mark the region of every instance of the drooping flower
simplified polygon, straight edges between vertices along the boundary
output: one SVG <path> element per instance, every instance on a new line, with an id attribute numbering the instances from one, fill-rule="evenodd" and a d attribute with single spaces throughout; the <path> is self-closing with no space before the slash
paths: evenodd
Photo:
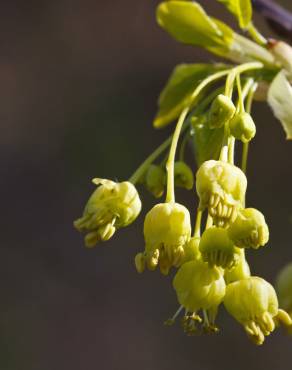
<path id="1" fill-rule="evenodd" d="M 242 324 L 248 336 L 255 344 L 259 345 L 263 344 L 266 336 L 273 332 L 277 324 L 281 323 L 287 326 L 292 326 L 292 321 L 288 314 L 283 310 L 279 309 L 277 296 L 275 291 L 271 284 L 270 284 L 263 279 L 258 277 L 248 277 L 250 278 L 239 280 L 227 285 L 225 298 L 224 299 L 224 304 L 227 310 L 238 322 Z"/>
<path id="2" fill-rule="evenodd" d="M 230 226 L 228 230 L 229 236 L 238 247 L 247 248 L 252 248 L 257 249 L 267 243 L 269 239 L 269 230 L 267 225 L 263 214 L 257 210 L 253 208 L 245 208 L 247 209 L 240 210 L 236 219 Z"/>
<path id="3" fill-rule="evenodd" d="M 174 278 L 173 282 L 173 286 L 176 292 L 178 301 L 186 311 L 184 322 L 184 329 L 188 332 L 196 331 L 196 322 L 200 322 L 201 320 L 197 313 L 201 310 L 203 310 L 204 316 L 204 326 L 208 329 L 215 329 L 215 322 L 214 322 L 218 307 L 224 298 L 226 286 L 221 269 L 216 267 L 210 268 L 207 264 L 200 260 L 194 260 L 183 264 L 179 269 Z M 210 313 L 208 318 L 208 312 Z"/>
<path id="4" fill-rule="evenodd" d="M 137 191 L 134 185 L 129 182 L 125 182 L 117 183 L 110 180 L 97 178 L 92 181 L 98 186 L 89 199 L 84 209 L 83 216 L 75 221 L 74 225 L 77 230 L 85 234 L 85 245 L 88 247 L 93 247 L 100 241 L 105 241 L 110 239 L 117 229 L 124 227 L 132 223 L 137 217 L 141 210 L 141 202 Z"/>
<path id="5" fill-rule="evenodd" d="M 238 248 L 236 248 L 232 240 L 228 237 L 228 233 L 226 229 L 218 227 L 212 227 L 205 230 L 201 238 L 199 249 L 202 255 L 203 260 L 211 266 L 217 266 L 230 269 L 236 265 L 239 261 L 240 257 L 240 252 Z"/>
<path id="6" fill-rule="evenodd" d="M 189 211 L 184 206 L 177 203 L 161 203 L 156 205 L 150 210 L 146 216 L 144 224 L 145 251 L 142 255 L 138 254 L 135 259 L 137 271 L 142 272 L 146 265 L 149 270 L 155 270 L 158 265 L 163 274 L 168 274 L 169 270 L 172 266 L 177 267 L 180 265 L 184 255 L 184 248 L 186 244 L 190 239 L 191 235 L 191 224 Z"/>
<path id="7" fill-rule="evenodd" d="M 237 216 L 238 210 L 242 208 L 244 204 L 245 196 L 247 185 L 247 180 L 245 174 L 237 167 L 231 164 L 221 161 L 210 160 L 203 163 L 197 172 L 196 181 L 196 188 L 200 201 L 199 208 L 202 210 L 208 208 L 210 214 L 213 218 L 214 224 L 221 227 L 225 227 L 235 220 Z"/>

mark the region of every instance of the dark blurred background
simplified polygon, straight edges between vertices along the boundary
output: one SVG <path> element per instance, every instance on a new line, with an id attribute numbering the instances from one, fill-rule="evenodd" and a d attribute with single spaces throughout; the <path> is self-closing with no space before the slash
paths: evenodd
<path id="1" fill-rule="evenodd" d="M 155 24 L 155 8 L 159 1 L 134 1 L 52 0 L 38 1 L 0 1 L 0 84 L 2 216 L 0 272 L 1 276 L 0 351 L 0 370 L 109 370 L 120 369 L 158 370 L 189 369 L 199 370 L 290 369 L 292 340 L 279 330 L 260 348 L 251 345 L 241 327 L 221 310 L 218 322 L 222 329 L 219 336 L 186 337 L 178 325 L 168 329 L 161 324 L 177 309 L 176 297 L 171 285 L 171 278 L 163 278 L 157 273 L 136 274 L 133 262 L 134 255 L 143 248 L 143 215 L 155 202 L 145 191 L 141 190 L 144 208 L 139 220 L 130 227 L 122 230 L 110 241 L 92 250 L 85 250 L 81 236 L 72 228 L 72 221 L 81 215 L 83 206 L 94 187 L 90 181 L 94 176 L 125 180 L 140 163 L 171 131 L 154 131 L 151 124 L 156 108 L 156 99 L 172 69 L 177 63 L 211 61 L 215 58 L 199 49 L 179 45 Z M 259 253 L 249 253 L 253 272 L 273 282 L 278 270 L 292 258 L 291 202 L 292 174 L 291 158 L 292 144 L 286 141 L 283 131 L 267 106 L 258 104 L 254 109 L 258 132 L 250 152 L 248 202 L 265 212 L 271 231 L 270 246 Z M 223 7 L 212 1 L 201 1 L 217 17 L 230 20 Z M 196 205 L 195 196 L 182 191 L 179 200 L 194 210 Z M 255 16 L 256 23 L 266 35 L 274 36 L 260 17 Z M 290 0 L 281 3 L 291 8 Z"/>

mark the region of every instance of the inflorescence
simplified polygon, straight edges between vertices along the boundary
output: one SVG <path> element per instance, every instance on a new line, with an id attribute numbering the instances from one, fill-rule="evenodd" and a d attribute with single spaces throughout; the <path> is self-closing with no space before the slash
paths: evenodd
<path id="1" fill-rule="evenodd" d="M 165 195 L 165 201 L 160 201 L 147 213 L 144 223 L 145 249 L 135 255 L 135 265 L 138 272 L 159 269 L 163 276 L 174 270 L 173 286 L 180 306 L 174 316 L 166 321 L 166 325 L 172 325 L 180 314 L 183 329 L 187 334 L 216 333 L 219 329 L 216 323 L 218 308 L 222 303 L 231 316 L 242 325 L 248 336 L 255 344 L 260 345 L 271 332 L 281 324 L 292 332 L 292 265 L 287 266 L 279 276 L 277 283 L 281 308 L 274 287 L 262 278 L 252 274 L 245 253 L 259 250 L 267 245 L 269 238 L 269 229 L 264 216 L 260 211 L 246 204 L 247 179 L 246 173 L 249 144 L 256 135 L 256 126 L 251 114 L 252 101 L 264 93 L 278 118 L 276 105 L 272 103 L 275 86 L 284 77 L 289 82 L 289 73 L 286 56 L 270 48 L 270 44 L 260 35 L 251 22 L 238 24 L 249 32 L 253 41 L 237 34 L 213 18 L 209 18 L 198 3 L 186 1 L 167 1 L 159 5 L 157 12 L 158 23 L 179 41 L 204 47 L 218 55 L 224 55 L 237 64 L 183 65 L 176 68 L 160 98 L 159 105 L 160 109 L 154 123 L 154 127 L 163 127 L 178 118 L 174 134 L 150 155 L 128 181 L 119 183 L 103 179 L 92 180 L 98 186 L 89 199 L 82 216 L 74 222 L 76 229 L 85 234 L 85 245 L 92 248 L 100 241 L 109 240 L 118 229 L 130 225 L 137 218 L 141 210 L 141 201 L 135 186 L 141 184 L 158 199 Z M 198 198 L 194 227 L 192 229 L 190 211 L 175 200 L 175 187 L 182 187 L 194 193 L 194 185 Z M 193 145 L 198 167 L 196 173 L 185 163 L 184 154 L 188 143 Z M 208 20 L 208 28 L 205 24 L 205 43 L 200 46 L 200 29 L 191 20 L 195 21 L 199 13 L 202 24 Z M 242 146 L 242 159 L 235 164 L 235 152 L 236 142 Z M 291 129 L 283 124 L 288 136 Z M 165 153 L 168 149 L 168 158 L 165 164 Z M 209 29 L 213 24 L 213 35 Z"/>

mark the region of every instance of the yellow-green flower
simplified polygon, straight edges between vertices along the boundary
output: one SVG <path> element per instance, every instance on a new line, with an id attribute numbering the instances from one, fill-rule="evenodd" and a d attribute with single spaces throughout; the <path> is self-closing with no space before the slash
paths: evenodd
<path id="1" fill-rule="evenodd" d="M 176 292 L 178 301 L 181 306 L 185 308 L 187 315 L 186 323 L 190 324 L 189 328 L 190 330 L 194 329 L 195 321 L 200 321 L 200 320 L 197 314 L 199 310 L 209 311 L 211 314 L 211 321 L 205 316 L 205 326 L 214 325 L 217 308 L 224 298 L 226 286 L 221 269 L 215 267 L 211 268 L 207 264 L 200 260 L 187 262 L 180 267 L 173 280 L 173 286 Z"/>
<path id="2" fill-rule="evenodd" d="M 257 249 L 267 243 L 269 239 L 269 230 L 264 217 L 262 213 L 257 210 L 253 208 L 245 208 L 247 209 L 240 210 L 236 219 L 230 226 L 228 230 L 229 236 L 238 247 L 247 248 L 252 248 Z"/>
<path id="3" fill-rule="evenodd" d="M 193 173 L 191 169 L 187 164 L 182 161 L 178 161 L 174 163 L 174 178 L 175 186 L 184 188 L 188 190 L 192 189 L 194 185 L 194 177 Z"/>
<path id="4" fill-rule="evenodd" d="M 184 206 L 177 203 L 162 203 L 156 205 L 150 210 L 146 216 L 144 224 L 145 251 L 142 258 L 140 254 L 137 255 L 135 259 L 136 265 L 138 272 L 142 272 L 147 264 L 148 270 L 154 270 L 159 265 L 160 269 L 163 274 L 168 274 L 169 270 L 172 266 L 179 267 L 184 256 L 184 245 L 190 240 L 191 234 L 191 225 L 189 212 Z M 144 260 L 144 264 L 140 262 Z"/>
<path id="5" fill-rule="evenodd" d="M 236 108 L 231 99 L 223 94 L 219 94 L 214 100 L 209 111 L 208 120 L 208 126 L 212 129 L 221 127 L 231 119 L 235 113 L 236 109 Z"/>
<path id="6" fill-rule="evenodd" d="M 236 248 L 232 240 L 228 237 L 228 233 L 226 229 L 217 227 L 212 227 L 205 230 L 201 238 L 199 249 L 202 255 L 203 260 L 211 266 L 218 266 L 230 269 L 236 265 L 239 261 L 240 257 L 240 249 Z"/>
<path id="7" fill-rule="evenodd" d="M 242 208 L 244 204 L 247 185 L 247 180 L 245 174 L 237 167 L 231 164 L 221 161 L 210 160 L 203 163 L 197 172 L 196 181 L 196 188 L 200 201 L 199 208 L 202 210 L 208 208 L 210 214 L 213 218 L 214 224 L 221 227 L 225 227 L 227 226 L 236 219 L 238 210 Z"/>
<path id="8" fill-rule="evenodd" d="M 97 242 L 109 240 L 113 235 L 117 229 L 124 227 L 132 223 L 137 217 L 141 210 L 141 202 L 137 191 L 134 185 L 129 182 L 124 182 L 118 183 L 104 179 L 94 179 L 93 182 L 98 186 L 89 199 L 83 212 L 83 216 L 75 221 L 74 225 L 77 230 L 85 234 L 85 244 L 87 247 L 91 247 L 95 246 Z"/>
<path id="9" fill-rule="evenodd" d="M 276 293 L 272 285 L 267 282 L 263 279 L 258 277 L 251 277 L 249 278 L 240 280 L 232 283 L 227 286 L 224 300 L 224 304 L 227 310 L 238 322 L 242 324 L 248 336 L 255 344 L 259 345 L 263 344 L 265 337 L 274 331 L 276 325 L 280 322 L 289 327 L 292 323 L 291 319 L 287 313 L 278 307 L 278 301 Z"/>
<path id="10" fill-rule="evenodd" d="M 239 262 L 231 269 L 226 269 L 224 273 L 224 277 L 226 284 L 229 284 L 235 281 L 245 279 L 251 276 L 250 268 L 245 258 L 244 249 L 239 249 L 240 253 Z"/>
<path id="11" fill-rule="evenodd" d="M 234 116 L 229 123 L 230 132 L 236 139 L 240 140 L 244 143 L 251 141 L 254 137 L 256 133 L 256 127 L 254 122 L 250 114 L 246 112 L 243 112 L 239 114 Z"/>
<path id="12" fill-rule="evenodd" d="M 181 264 L 183 264 L 187 262 L 201 259 L 201 254 L 199 250 L 200 238 L 196 237 L 192 237 L 185 245 L 184 250 L 184 256 L 181 262 Z"/>

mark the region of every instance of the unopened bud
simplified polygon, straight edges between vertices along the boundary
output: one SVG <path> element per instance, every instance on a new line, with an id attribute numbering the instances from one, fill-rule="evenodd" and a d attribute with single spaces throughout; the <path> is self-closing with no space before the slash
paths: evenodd
<path id="1" fill-rule="evenodd" d="M 221 127 L 231 119 L 235 113 L 236 110 L 235 106 L 230 98 L 222 94 L 219 94 L 214 100 L 211 106 L 208 117 L 208 124 L 209 128 L 213 129 Z"/>
<path id="2" fill-rule="evenodd" d="M 250 114 L 246 112 L 244 112 L 234 116 L 229 123 L 230 131 L 231 135 L 233 135 L 236 139 L 240 140 L 244 143 L 246 143 L 253 139 L 256 133 L 256 127 L 254 122 Z"/>

